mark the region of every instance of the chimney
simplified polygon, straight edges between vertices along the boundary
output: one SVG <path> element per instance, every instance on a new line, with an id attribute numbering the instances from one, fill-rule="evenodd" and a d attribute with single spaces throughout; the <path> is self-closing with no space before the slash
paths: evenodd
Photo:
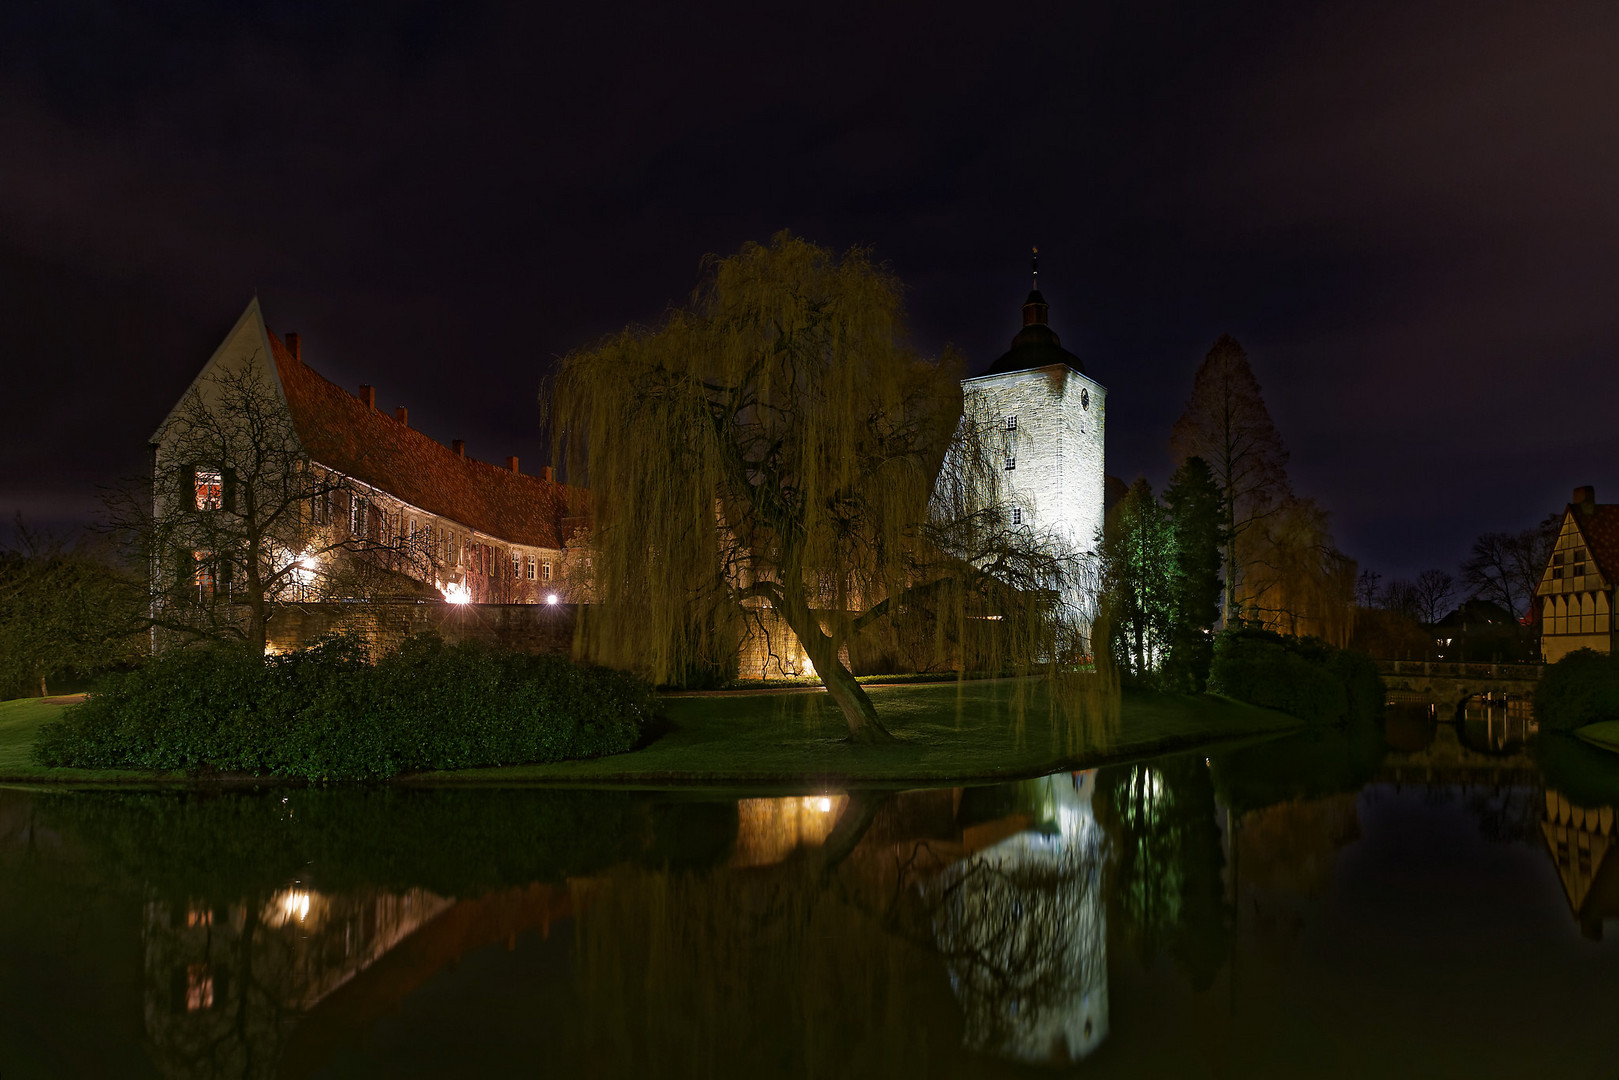
<path id="1" fill-rule="evenodd" d="M 1583 514 L 1588 515 L 1596 511 L 1596 502 L 1594 486 L 1581 486 L 1573 490 L 1571 502 L 1574 507 Z"/>
<path id="2" fill-rule="evenodd" d="M 366 404 L 368 409 L 375 409 L 375 390 L 374 386 L 367 384 L 361 384 L 358 397 Z"/>
<path id="3" fill-rule="evenodd" d="M 542 467 L 541 478 L 545 481 L 553 481 L 553 471 L 550 465 Z"/>
<path id="4" fill-rule="evenodd" d="M 519 460 L 517 456 L 508 456 L 506 460 L 507 467 L 511 472 L 515 474 L 519 473 Z"/>
<path id="5" fill-rule="evenodd" d="M 396 409 L 395 418 L 402 425 L 408 427 L 408 408 L 399 405 Z"/>
<path id="6" fill-rule="evenodd" d="M 288 351 L 294 360 L 301 362 L 301 346 L 300 337 L 297 332 L 288 332 L 285 336 L 285 344 Z"/>
<path id="7" fill-rule="evenodd" d="M 451 447 L 453 452 L 459 457 L 465 457 L 465 445 L 464 440 L 457 439 L 452 441 Z"/>

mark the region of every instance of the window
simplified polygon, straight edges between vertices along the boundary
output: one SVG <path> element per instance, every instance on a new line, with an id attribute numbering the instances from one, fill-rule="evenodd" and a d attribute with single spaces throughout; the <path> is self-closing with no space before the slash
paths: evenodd
<path id="1" fill-rule="evenodd" d="M 1088 389 L 1081 388 L 1080 402 L 1083 409 L 1088 409 L 1089 400 Z"/>
<path id="2" fill-rule="evenodd" d="M 1013 471 L 1016 467 L 1016 460 L 1015 453 L 1009 450 L 1006 454 L 1005 461 L 1005 471 Z"/>
<path id="3" fill-rule="evenodd" d="M 192 553 L 194 564 L 194 578 L 198 591 L 199 599 L 206 602 L 214 596 L 217 586 L 217 579 L 211 552 L 197 551 Z"/>
<path id="4" fill-rule="evenodd" d="M 529 555 L 526 561 L 526 578 L 531 581 L 536 579 L 537 571 L 537 562 L 535 556 Z"/>
<path id="5" fill-rule="evenodd" d="M 1022 525 L 1022 512 L 1021 508 L 1014 507 L 1011 511 L 1011 521 L 1013 525 Z"/>
<path id="6" fill-rule="evenodd" d="M 219 510 L 223 504 L 223 478 L 220 471 L 198 468 L 194 472 L 194 482 L 196 506 L 197 510 Z"/>
<path id="7" fill-rule="evenodd" d="M 522 556 L 514 550 L 511 554 L 512 566 L 512 576 L 514 580 L 521 576 L 521 570 Z"/>
<path id="8" fill-rule="evenodd" d="M 1574 557 L 1573 576 L 1578 577 L 1583 576 L 1586 571 L 1586 549 L 1580 548 L 1575 550 Z"/>
<path id="9" fill-rule="evenodd" d="M 357 496 L 351 496 L 350 503 L 350 534 L 355 537 L 363 537 L 367 534 L 368 516 L 368 505 L 365 500 Z"/>
<path id="10" fill-rule="evenodd" d="M 541 580 L 549 582 L 552 578 L 552 566 L 551 562 L 547 561 L 542 564 L 541 571 Z"/>
<path id="11" fill-rule="evenodd" d="M 202 1011 L 212 1008 L 214 1001 L 214 981 L 208 965 L 203 963 L 188 964 L 186 971 L 186 1011 Z"/>
<path id="12" fill-rule="evenodd" d="M 1018 417 L 1014 414 L 1006 416 L 1005 423 L 1005 427 L 1007 431 L 1018 431 Z"/>

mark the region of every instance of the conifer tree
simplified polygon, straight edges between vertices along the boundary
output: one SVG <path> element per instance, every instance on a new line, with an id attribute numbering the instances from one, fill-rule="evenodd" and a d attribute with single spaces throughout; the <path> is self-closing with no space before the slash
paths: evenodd
<path id="1" fill-rule="evenodd" d="M 1170 639 L 1173 617 L 1174 540 L 1168 517 L 1145 479 L 1138 479 L 1110 514 L 1103 534 L 1102 567 L 1105 606 L 1112 626 L 1114 654 L 1122 670 L 1139 679 L 1158 669 Z"/>
<path id="2" fill-rule="evenodd" d="M 1223 613 L 1228 627 L 1241 617 L 1239 609 L 1240 589 L 1248 568 L 1244 563 L 1243 538 L 1254 526 L 1276 511 L 1290 493 L 1285 469 L 1288 455 L 1263 399 L 1260 385 L 1240 344 L 1230 335 L 1220 336 L 1195 374 L 1191 396 L 1171 435 L 1171 452 L 1178 464 L 1196 455 L 1208 464 L 1220 493 L 1224 575 Z"/>
<path id="3" fill-rule="evenodd" d="M 1168 684 L 1198 693 L 1205 687 L 1212 658 L 1212 643 L 1210 634 L 1219 617 L 1221 592 L 1221 494 L 1207 463 L 1195 455 L 1183 462 L 1164 491 L 1164 499 L 1169 508 L 1173 547 L 1173 566 L 1171 585 L 1173 614 L 1165 673 Z"/>

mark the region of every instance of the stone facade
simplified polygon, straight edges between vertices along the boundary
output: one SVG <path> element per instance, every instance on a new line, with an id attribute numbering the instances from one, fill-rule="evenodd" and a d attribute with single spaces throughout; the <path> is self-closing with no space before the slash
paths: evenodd
<path id="1" fill-rule="evenodd" d="M 989 375 L 963 381 L 969 412 L 994 426 L 996 438 L 1004 448 L 1006 497 L 1019 512 L 1023 524 L 1062 536 L 1078 551 L 1095 552 L 1101 532 L 1104 496 L 1106 390 L 1091 378 L 1063 365 L 1034 370 Z"/>

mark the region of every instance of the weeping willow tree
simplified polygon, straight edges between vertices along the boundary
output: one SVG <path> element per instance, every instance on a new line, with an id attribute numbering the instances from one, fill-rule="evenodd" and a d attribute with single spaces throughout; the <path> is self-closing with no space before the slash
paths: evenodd
<path id="1" fill-rule="evenodd" d="M 638 668 L 663 682 L 735 643 L 788 628 L 845 716 L 852 741 L 873 743 L 891 738 L 847 664 L 848 648 L 858 637 L 928 626 L 938 653 L 986 667 L 1028 670 L 1078 652 L 1080 562 L 1054 538 L 1015 524 L 1000 495 L 1000 465 L 986 419 L 964 415 L 958 362 L 920 357 L 906 343 L 899 282 L 860 248 L 841 256 L 782 232 L 767 245 L 749 244 L 732 257 L 707 259 L 704 277 L 691 302 L 654 327 L 634 327 L 564 359 L 544 395 L 558 455 L 575 476 L 588 475 L 594 504 L 591 567 L 594 608 L 581 636 L 584 651 L 599 662 Z"/>

